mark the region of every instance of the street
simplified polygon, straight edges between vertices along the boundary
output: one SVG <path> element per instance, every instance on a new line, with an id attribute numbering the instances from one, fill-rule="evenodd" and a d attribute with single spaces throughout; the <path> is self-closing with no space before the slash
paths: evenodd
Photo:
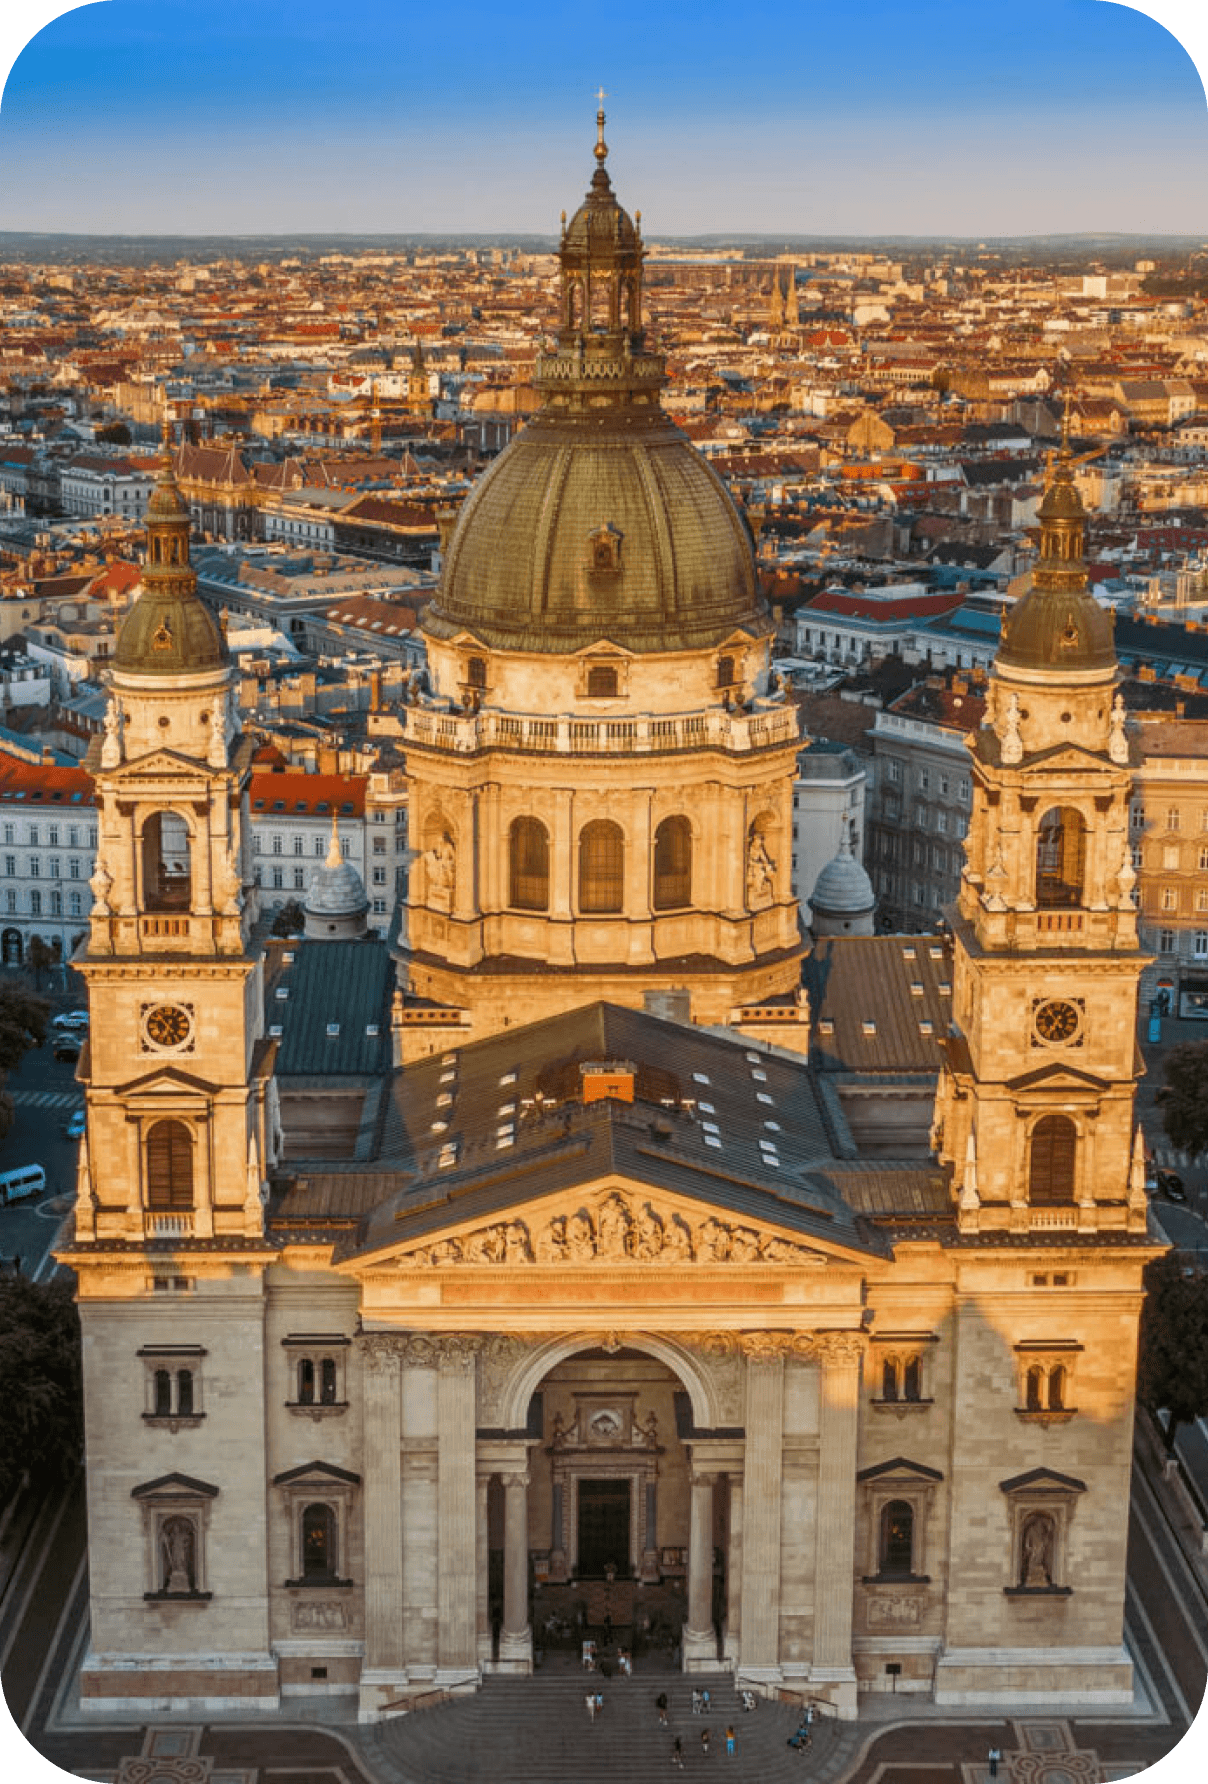
<path id="1" fill-rule="evenodd" d="M 83 1107 L 83 1089 L 75 1082 L 75 1066 L 54 1060 L 50 1036 L 43 1047 L 28 1052 L 16 1070 L 9 1074 L 6 1088 L 14 1103 L 14 1123 L 0 1143 L 0 1171 L 37 1162 L 46 1170 L 47 1188 L 41 1199 L 0 1207 L 0 1258 L 6 1268 L 19 1255 L 23 1273 L 46 1278 L 54 1267 L 47 1255 L 62 1216 L 61 1207 L 47 1207 L 59 1198 L 74 1196 L 78 1142 L 65 1139 L 62 1129 L 72 1111 Z"/>

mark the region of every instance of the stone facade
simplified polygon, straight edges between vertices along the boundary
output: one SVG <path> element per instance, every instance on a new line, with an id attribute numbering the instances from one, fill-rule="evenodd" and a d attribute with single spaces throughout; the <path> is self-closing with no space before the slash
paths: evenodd
<path id="1" fill-rule="evenodd" d="M 85 1344 L 92 1644 L 81 1675 L 84 1706 L 129 1714 L 271 1705 L 315 1689 L 357 1692 L 364 1719 L 533 1665 L 534 1646 L 612 1583 L 628 1640 L 677 1653 L 687 1672 L 727 1665 L 752 1688 L 795 1688 L 854 1716 L 859 1692 L 898 1686 L 950 1703 L 1128 1699 L 1132 1667 L 1123 1646 L 1124 1551 L 1141 1267 L 1154 1255 L 1132 1126 L 1139 949 L 1126 843 L 1132 764 L 1114 691 L 1115 659 L 1085 607 L 1079 531 L 1064 457 L 1042 511 L 1048 567 L 1012 622 L 970 765 L 974 809 L 951 953 L 896 938 L 832 937 L 814 1056 L 789 858 L 797 736 L 766 683 L 766 634 L 741 558 L 727 599 L 679 615 L 681 647 L 603 635 L 588 603 L 579 648 L 543 650 L 511 608 L 484 609 L 478 634 L 446 590 L 434 621 L 433 696 L 407 711 L 416 866 L 391 1033 L 379 1019 L 380 941 L 302 940 L 293 979 L 275 981 L 269 1036 L 248 837 L 249 742 L 234 733 L 229 664 L 188 572 L 187 514 L 167 470 L 150 504 L 151 576 L 118 644 L 110 719 L 93 763 L 101 839 L 84 971 L 94 1007 L 75 1226 L 58 1253 L 77 1273 Z M 565 318 L 548 381 L 574 417 L 614 377 L 626 403 L 657 402 L 657 363 L 641 349 L 640 241 L 605 176 L 601 120 L 590 228 L 576 217 L 564 241 Z M 321 1159 L 284 1152 L 277 1060 L 292 1103 L 343 1087 L 348 1143 Z M 584 854 L 584 825 L 620 833 L 620 853 Z M 511 854 L 518 819 L 542 823 L 545 844 Z M 937 1073 L 933 1151 L 921 1139 Z"/>

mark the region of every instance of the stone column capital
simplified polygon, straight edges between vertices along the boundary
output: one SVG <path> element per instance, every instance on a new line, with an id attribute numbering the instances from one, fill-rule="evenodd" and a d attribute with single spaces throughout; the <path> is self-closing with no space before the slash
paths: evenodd
<path id="1" fill-rule="evenodd" d="M 738 1335 L 738 1340 L 748 1364 L 777 1364 L 797 1349 L 800 1341 L 800 1334 L 786 1331 L 770 1331 L 766 1332 L 744 1332 Z"/>
<path id="2" fill-rule="evenodd" d="M 359 1333 L 357 1343 L 363 1364 L 370 1375 L 383 1375 L 398 1373 L 403 1355 L 403 1341 L 397 1333 Z"/>
<path id="3" fill-rule="evenodd" d="M 865 1333 L 854 1330 L 816 1332 L 805 1337 L 798 1347 L 799 1354 L 820 1362 L 827 1368 L 853 1367 L 860 1363 L 868 1346 Z"/>
<path id="4" fill-rule="evenodd" d="M 708 1469 L 693 1465 L 690 1472 L 690 1484 L 695 1489 L 713 1489 L 719 1476 L 719 1471 L 714 1469 Z"/>
<path id="5" fill-rule="evenodd" d="M 501 1473 L 501 1480 L 505 1491 L 510 1492 L 522 1489 L 527 1491 L 531 1483 L 531 1475 L 528 1471 L 522 1472 L 517 1471 Z"/>

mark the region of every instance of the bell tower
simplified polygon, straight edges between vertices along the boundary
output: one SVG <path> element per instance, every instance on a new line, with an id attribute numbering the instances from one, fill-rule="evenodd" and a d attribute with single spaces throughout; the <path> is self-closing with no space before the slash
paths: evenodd
<path id="1" fill-rule="evenodd" d="M 949 1166 L 962 1230 L 1145 1230 L 1146 1205 L 1132 1123 L 1138 1059 L 1135 1035 L 1136 988 L 1147 959 L 1138 946 L 1128 815 L 1132 772 L 1111 620 L 1088 593 L 1084 559 L 1085 513 L 1073 478 L 1067 431 L 1040 508 L 1041 543 L 1031 587 L 1004 622 L 983 726 L 972 746 L 973 805 L 959 900 L 951 914 L 954 937 L 952 1025 L 937 1097 L 935 1143 L 942 1162 Z"/>
<path id="2" fill-rule="evenodd" d="M 99 820 L 90 933 L 77 965 L 88 982 L 92 1036 L 82 1071 L 88 1110 L 88 1160 L 80 1171 L 76 1239 L 186 1240 L 261 1233 L 261 1183 L 273 1143 L 266 1076 L 257 1082 L 256 1051 L 262 1028 L 260 963 L 250 946 L 252 900 L 246 794 L 254 743 L 238 734 L 231 666 L 222 633 L 199 598 L 189 556 L 189 512 L 166 457 L 148 507 L 146 560 L 141 591 L 120 632 L 114 656 L 104 733 L 91 752 Z"/>

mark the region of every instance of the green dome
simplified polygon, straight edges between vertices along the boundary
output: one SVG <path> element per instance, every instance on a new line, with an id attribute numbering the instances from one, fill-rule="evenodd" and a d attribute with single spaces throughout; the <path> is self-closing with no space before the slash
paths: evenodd
<path id="1" fill-rule="evenodd" d="M 149 572 L 142 592 L 123 623 L 116 644 L 113 665 L 118 671 L 158 676 L 207 672 L 227 666 L 229 655 L 221 630 L 190 584 L 191 579 L 174 578 L 175 586 L 164 586 L 152 581 Z"/>
<path id="2" fill-rule="evenodd" d="M 1007 619 L 997 657 L 999 664 L 1031 669 L 1051 669 L 1059 671 L 1113 668 L 1117 662 L 1111 614 L 1083 589 L 1064 589 L 1035 585 L 1018 602 Z"/>
<path id="3" fill-rule="evenodd" d="M 518 434 L 469 495 L 450 544 L 439 593 L 425 619 L 425 631 L 441 639 L 465 630 L 489 647 L 564 653 L 603 636 L 635 652 L 711 648 L 740 627 L 764 633 L 772 628 L 758 589 L 753 543 L 748 524 L 717 474 L 656 404 L 644 409 L 622 404 L 595 415 L 545 410 Z"/>

